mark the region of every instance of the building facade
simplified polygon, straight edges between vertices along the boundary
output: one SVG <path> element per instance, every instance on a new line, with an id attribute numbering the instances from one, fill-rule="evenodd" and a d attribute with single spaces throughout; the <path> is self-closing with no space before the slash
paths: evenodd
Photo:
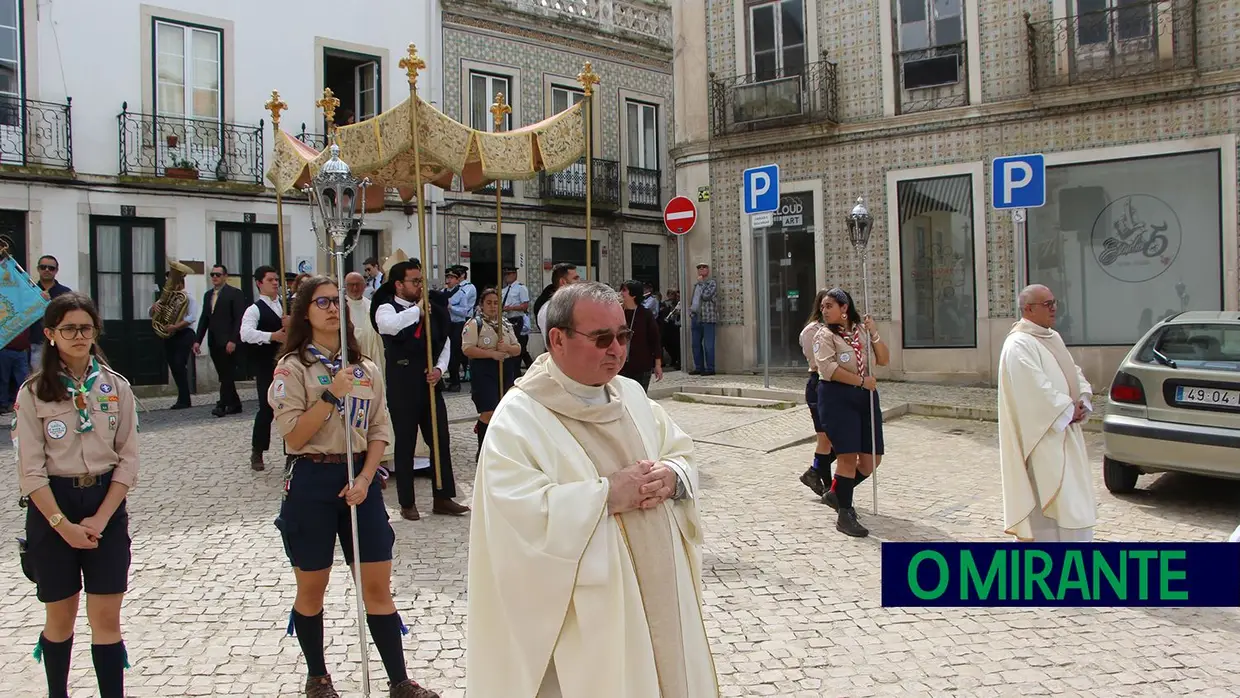
<path id="1" fill-rule="evenodd" d="M 518 276 L 534 296 L 550 281 L 551 266 L 562 261 L 577 264 L 581 274 L 614 285 L 630 278 L 648 282 L 660 293 L 679 284 L 675 243 L 662 225 L 661 211 L 674 187 L 668 153 L 672 99 L 671 10 L 667 3 L 650 0 L 562 0 L 552 3 L 529 0 L 443 0 L 443 112 L 466 125 L 489 132 L 495 129 L 491 107 L 500 92 L 512 110 L 499 128 L 506 130 L 536 123 L 580 102 L 584 91 L 576 78 L 588 60 L 599 77 L 592 109 L 593 190 L 589 265 L 586 258 L 585 159 L 566 170 L 526 181 L 501 182 L 503 266 L 518 266 Z M 497 283 L 496 184 L 474 192 L 461 191 L 459 184 L 443 194 L 441 252 L 445 265 L 462 264 L 470 269 L 470 280 L 481 288 Z"/>
<path id="2" fill-rule="evenodd" d="M 729 372 L 761 368 L 762 334 L 770 332 L 772 367 L 804 367 L 796 339 L 817 288 L 842 285 L 876 317 L 893 353 L 888 377 L 994 385 L 1001 344 L 1016 314 L 1015 294 L 1022 282 L 1047 284 L 1059 298 L 1058 328 L 1094 386 L 1107 386 L 1122 356 L 1150 325 L 1175 311 L 1238 308 L 1237 144 L 1240 110 L 1240 0 L 684 0 L 675 6 L 676 126 L 673 151 L 680 194 L 708 187 L 713 194 L 688 242 L 691 256 L 712 259 L 719 289 L 718 367 Z M 991 159 L 1029 153 L 1046 154 L 1047 205 L 1028 211 L 1026 238 L 1018 244 L 1012 214 L 992 208 Z M 781 165 L 781 205 L 770 228 L 753 229 L 741 206 L 742 171 L 768 162 Z M 862 270 L 843 221 L 860 196 L 875 219 L 869 250 L 869 299 L 864 299 Z M 770 326 L 758 324 L 763 304 L 770 308 Z"/>
<path id="3" fill-rule="evenodd" d="M 290 14 L 274 3 L 222 2 L 210 7 L 193 1 L 71 3 L 24 0 L 0 0 L 0 230 L 18 262 L 29 271 L 41 254 L 59 258 L 59 281 L 94 297 L 106 321 L 102 346 L 120 371 L 149 392 L 168 384 L 161 342 L 153 333 L 146 311 L 163 282 L 170 258 L 192 267 L 186 290 L 200 300 L 209 283 L 206 274 L 214 264 L 226 264 L 231 281 L 253 298 L 252 271 L 261 264 L 278 265 L 276 204 L 263 176 L 271 156 L 272 124 L 264 105 L 276 88 L 288 106 L 280 127 L 321 146 L 326 123 L 315 105 L 326 86 L 342 101 L 336 117 L 366 118 L 408 97 L 405 72 L 396 65 L 412 41 L 431 65 L 439 63 L 439 8 L 434 0 L 383 6 L 383 22 L 375 22 L 375 12 L 339 12 L 337 5 L 304 4 Z M 399 204 L 373 216 L 348 266 L 359 269 L 366 256 L 384 256 L 399 247 L 416 256 L 417 236 Z M 326 271 L 326 261 L 311 234 L 304 196 L 283 205 L 285 271 Z M 214 381 L 206 351 L 194 367 L 200 389 Z M 432 99 L 439 99 L 440 81 L 432 74 L 421 83 Z"/>

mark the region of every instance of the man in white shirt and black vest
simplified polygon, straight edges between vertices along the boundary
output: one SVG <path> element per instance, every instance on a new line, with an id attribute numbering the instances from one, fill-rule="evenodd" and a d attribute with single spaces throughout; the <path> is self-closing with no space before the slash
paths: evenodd
<path id="1" fill-rule="evenodd" d="M 278 352 L 286 337 L 284 310 L 278 299 L 279 283 L 278 272 L 272 267 L 264 265 L 257 268 L 254 273 L 254 279 L 259 295 L 255 302 L 247 308 L 242 316 L 240 330 L 241 339 L 248 349 L 248 358 L 254 370 L 259 407 L 253 424 L 251 468 L 256 471 L 264 470 L 264 453 L 270 446 L 271 427 L 274 415 L 273 410 L 267 399 Z"/>
<path id="2" fill-rule="evenodd" d="M 432 484 L 434 502 L 432 512 L 436 514 L 461 515 L 469 511 L 468 507 L 454 501 L 456 493 L 450 453 L 447 406 L 439 387 L 450 359 L 451 349 L 448 339 L 451 323 L 446 301 L 428 297 L 432 351 L 437 358 L 434 366 L 428 366 L 425 324 L 420 303 L 425 289 L 420 262 L 416 260 L 395 263 L 388 271 L 386 284 L 372 297 L 373 324 L 384 340 L 388 405 L 395 436 L 394 457 L 398 495 L 403 519 L 415 521 L 421 518 L 415 504 L 414 475 L 415 429 L 420 429 L 424 440 L 431 444 L 432 428 L 430 413 L 431 399 L 436 400 L 440 482 Z"/>

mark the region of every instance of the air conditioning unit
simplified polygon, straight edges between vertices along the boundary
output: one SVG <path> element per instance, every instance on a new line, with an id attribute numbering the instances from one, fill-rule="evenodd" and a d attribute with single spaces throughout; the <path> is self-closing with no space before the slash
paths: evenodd
<path id="1" fill-rule="evenodd" d="M 905 90 L 922 89 L 955 84 L 961 80 L 961 66 L 962 56 L 958 51 L 953 52 L 919 59 L 907 60 L 902 63 L 902 83 Z"/>

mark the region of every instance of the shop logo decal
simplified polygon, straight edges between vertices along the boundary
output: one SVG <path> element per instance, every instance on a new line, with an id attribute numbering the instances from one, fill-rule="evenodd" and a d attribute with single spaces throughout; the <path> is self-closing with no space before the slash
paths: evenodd
<path id="1" fill-rule="evenodd" d="M 1182 240 L 1182 232 L 1178 216 L 1166 202 L 1152 195 L 1138 194 L 1121 197 L 1113 201 L 1104 208 L 1095 221 L 1092 232 L 1092 242 L 1096 259 L 1104 272 L 1117 280 L 1130 283 L 1138 283 L 1150 280 L 1160 275 L 1169 268 L 1178 256 Z"/>

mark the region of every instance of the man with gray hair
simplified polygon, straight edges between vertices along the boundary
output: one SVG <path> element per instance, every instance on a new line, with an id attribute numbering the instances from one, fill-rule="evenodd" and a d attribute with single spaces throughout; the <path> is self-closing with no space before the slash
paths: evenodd
<path id="1" fill-rule="evenodd" d="M 472 698 L 599 696 L 606 698 L 717 698 L 718 690 L 709 644 L 702 624 L 700 554 L 702 535 L 696 500 L 700 495 L 692 441 L 634 381 L 619 376 L 631 335 L 618 294 L 602 283 L 586 282 L 561 287 L 546 304 L 547 353 L 540 356 L 496 408 L 478 460 L 469 546 L 466 693 Z"/>

